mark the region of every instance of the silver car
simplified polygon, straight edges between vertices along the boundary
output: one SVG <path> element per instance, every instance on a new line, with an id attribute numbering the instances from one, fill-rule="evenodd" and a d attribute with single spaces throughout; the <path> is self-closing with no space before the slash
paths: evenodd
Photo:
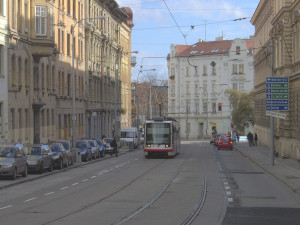
<path id="1" fill-rule="evenodd" d="M 0 154 L 0 176 L 7 176 L 14 180 L 15 180 L 18 174 L 20 174 L 24 177 L 28 176 L 27 175 L 28 170 L 27 159 L 24 148 L 22 144 L 16 144 L 16 145 L 3 148 Z"/>
<path id="2" fill-rule="evenodd" d="M 39 145 L 34 145 L 30 150 L 28 157 L 27 155 L 28 167 L 29 171 L 36 171 L 40 173 L 41 173 L 45 170 L 43 169 L 47 169 L 51 172 L 53 169 L 53 154 L 51 150 L 48 145 L 38 144 Z"/>

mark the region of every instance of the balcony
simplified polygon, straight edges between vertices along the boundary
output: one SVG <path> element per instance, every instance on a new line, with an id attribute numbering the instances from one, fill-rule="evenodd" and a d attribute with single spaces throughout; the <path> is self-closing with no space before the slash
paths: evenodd
<path id="1" fill-rule="evenodd" d="M 46 37 L 45 38 L 33 39 L 32 42 L 32 46 L 31 51 L 32 49 L 32 55 L 34 58 L 39 60 L 41 57 L 45 57 L 52 56 L 54 53 L 54 48 L 55 46 L 53 40 Z"/>

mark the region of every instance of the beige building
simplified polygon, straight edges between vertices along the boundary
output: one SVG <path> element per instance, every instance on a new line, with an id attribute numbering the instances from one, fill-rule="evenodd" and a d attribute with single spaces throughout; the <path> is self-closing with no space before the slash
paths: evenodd
<path id="1" fill-rule="evenodd" d="M 121 114 L 121 127 L 131 127 L 131 71 L 131 67 L 135 65 L 135 61 L 130 59 L 132 59 L 131 54 L 131 30 L 133 26 L 133 11 L 129 8 L 125 7 L 120 9 L 125 12 L 129 17 L 121 24 L 120 31 L 120 39 L 123 50 L 121 57 L 121 84 L 122 82 L 121 91 L 121 100 L 122 106 L 121 104 L 122 109 Z"/>
<path id="2" fill-rule="evenodd" d="M 289 111 L 283 113 L 287 115 L 286 119 L 275 118 L 274 121 L 275 150 L 280 156 L 289 157 L 300 160 L 300 140 L 299 136 L 300 128 L 300 56 L 300 29 L 299 25 L 300 15 L 300 0 L 261 0 L 250 22 L 255 26 L 255 45 L 256 51 L 254 59 L 255 75 L 255 120 L 256 118 L 255 130 L 258 134 L 259 144 L 270 146 L 270 119 L 266 115 L 266 92 L 265 88 L 266 84 L 266 77 L 271 77 L 271 39 L 273 40 L 274 66 L 274 77 L 289 77 Z"/>
<path id="3" fill-rule="evenodd" d="M 7 12 L 8 23 L 7 27 L 9 36 L 8 41 L 7 61 L 8 65 L 7 77 L 8 77 L 8 137 L 8 141 L 14 142 L 33 143 L 48 142 L 49 139 L 55 138 L 56 110 L 56 54 L 54 42 L 54 33 L 52 29 L 54 9 L 53 1 L 39 0 L 34 1 L 20 0 L 12 0 L 7 2 L 6 8 Z"/>
<path id="4" fill-rule="evenodd" d="M 131 37 L 131 29 L 126 23 L 128 16 L 125 11 L 119 8 L 118 4 L 114 1 L 99 1 L 94 0 L 86 2 L 86 13 L 87 17 L 91 18 L 99 16 L 105 16 L 105 20 L 94 20 L 94 23 L 86 27 L 86 37 L 85 41 L 86 57 L 85 55 L 87 92 L 86 122 L 87 124 L 86 137 L 99 138 L 103 135 L 111 137 L 120 133 L 120 119 L 122 110 L 121 105 L 121 92 L 123 72 L 128 74 L 128 70 L 124 69 L 123 59 L 122 55 L 125 46 L 130 52 L 130 46 L 127 42 L 123 47 L 124 33 L 124 29 L 127 25 L 126 37 Z"/>
<path id="5" fill-rule="evenodd" d="M 84 0 L 58 0 L 50 4 L 53 8 L 54 20 L 52 26 L 57 54 L 56 73 L 56 79 L 55 83 L 56 87 L 55 93 L 56 99 L 56 138 L 71 140 L 72 136 L 72 84 L 73 74 L 72 61 L 74 56 L 75 78 L 75 92 L 76 130 L 76 137 L 79 138 L 85 137 L 85 127 L 86 123 L 85 118 L 86 117 L 85 110 L 86 99 L 85 86 L 86 79 L 85 74 L 85 48 L 84 44 L 85 40 L 85 25 L 89 21 L 79 21 L 85 18 L 84 5 L 85 4 Z M 74 42 L 75 54 L 72 53 L 72 44 L 73 46 L 71 26 L 74 26 Z"/>

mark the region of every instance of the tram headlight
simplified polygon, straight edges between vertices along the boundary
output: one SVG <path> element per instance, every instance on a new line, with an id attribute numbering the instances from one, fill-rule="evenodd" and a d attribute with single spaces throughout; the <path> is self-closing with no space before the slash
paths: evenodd
<path id="1" fill-rule="evenodd" d="M 170 147 L 168 146 L 170 145 L 165 145 L 166 148 Z"/>
<path id="2" fill-rule="evenodd" d="M 151 147 L 151 145 L 146 145 L 146 147 Z"/>

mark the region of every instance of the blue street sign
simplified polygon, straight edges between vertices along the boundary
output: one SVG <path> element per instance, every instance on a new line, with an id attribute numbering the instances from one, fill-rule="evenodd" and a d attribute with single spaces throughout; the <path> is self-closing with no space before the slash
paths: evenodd
<path id="1" fill-rule="evenodd" d="M 287 77 L 267 77 L 266 80 L 266 110 L 273 110 L 288 111 L 289 109 L 289 78 Z"/>

